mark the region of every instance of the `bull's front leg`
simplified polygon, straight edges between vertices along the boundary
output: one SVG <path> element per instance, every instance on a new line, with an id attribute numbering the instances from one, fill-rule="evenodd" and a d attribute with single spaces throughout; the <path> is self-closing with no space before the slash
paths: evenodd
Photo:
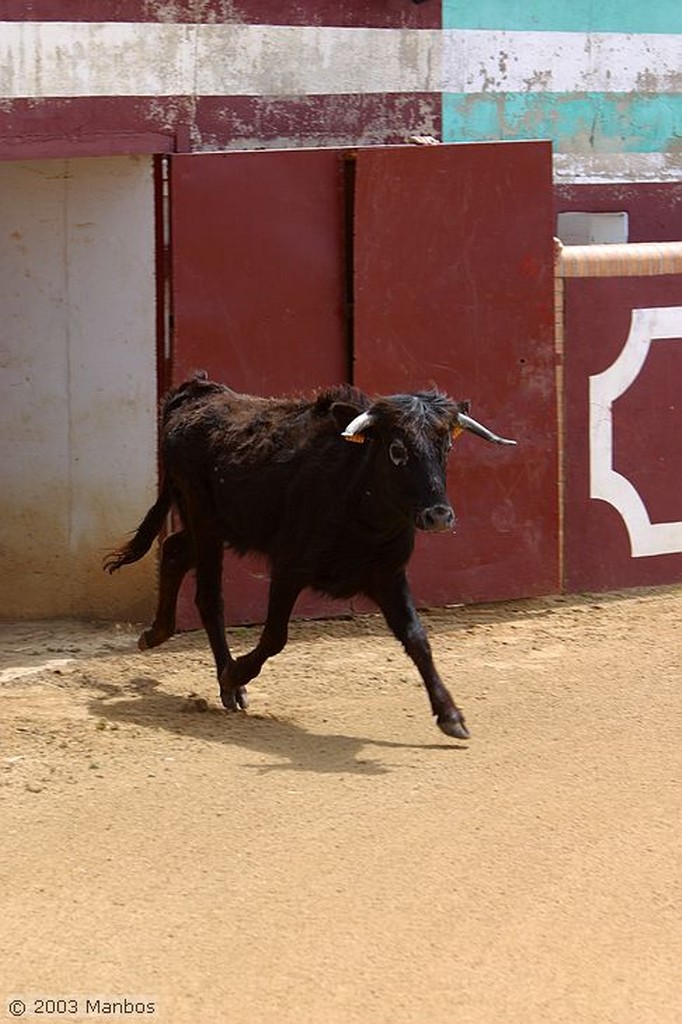
<path id="1" fill-rule="evenodd" d="M 449 736 L 460 739 L 468 739 L 469 735 L 462 712 L 458 709 L 435 667 L 429 642 L 423 625 L 416 611 L 405 574 L 401 572 L 373 582 L 368 594 L 379 606 L 390 628 L 418 669 L 429 696 L 432 711 L 441 730 Z"/>

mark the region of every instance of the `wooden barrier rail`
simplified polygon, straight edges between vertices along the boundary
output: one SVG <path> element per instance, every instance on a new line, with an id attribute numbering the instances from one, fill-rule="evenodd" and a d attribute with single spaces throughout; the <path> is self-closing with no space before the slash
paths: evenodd
<path id="1" fill-rule="evenodd" d="M 563 246 L 558 242 L 556 270 L 558 278 L 628 277 L 653 276 L 682 273 L 682 246 L 682 242 L 588 245 Z"/>

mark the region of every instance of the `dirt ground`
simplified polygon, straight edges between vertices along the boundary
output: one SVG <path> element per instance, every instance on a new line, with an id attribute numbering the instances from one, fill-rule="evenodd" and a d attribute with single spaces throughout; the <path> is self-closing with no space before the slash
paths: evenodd
<path id="1" fill-rule="evenodd" d="M 451 742 L 434 727 L 416 672 L 377 618 L 296 624 L 288 647 L 251 686 L 250 712 L 230 715 L 220 708 L 204 634 L 186 635 L 149 654 L 137 653 L 135 628 L 58 623 L 4 625 L 0 666 L 0 965 L 0 1019 L 16 1020 L 22 1004 L 44 1020 L 121 1019 L 179 1024 L 403 1024 L 678 1024 L 682 1019 L 681 824 L 682 820 L 681 685 L 682 587 L 454 609 L 425 614 L 438 664 L 467 716 L 472 741 Z M 237 651 L 253 643 L 253 630 L 232 633 Z"/>

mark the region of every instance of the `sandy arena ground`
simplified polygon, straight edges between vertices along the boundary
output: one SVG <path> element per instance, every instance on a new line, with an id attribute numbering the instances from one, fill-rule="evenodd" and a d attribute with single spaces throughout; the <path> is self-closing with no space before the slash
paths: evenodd
<path id="1" fill-rule="evenodd" d="M 137 630 L 65 623 L 2 626 L 0 663 L 0 1020 L 111 1020 L 114 999 L 135 1008 L 118 1018 L 167 1024 L 679 1024 L 682 1021 L 682 588 L 521 602 L 425 614 L 439 667 L 466 713 L 472 741 L 453 742 L 434 726 L 413 666 L 376 618 L 296 625 L 287 649 L 251 685 L 247 715 L 221 711 L 204 634 L 186 635 L 147 655 L 135 649 Z M 70 999 L 67 1011 L 29 1016 L 37 998 Z M 235 650 L 253 643 L 253 631 L 233 631 Z"/>

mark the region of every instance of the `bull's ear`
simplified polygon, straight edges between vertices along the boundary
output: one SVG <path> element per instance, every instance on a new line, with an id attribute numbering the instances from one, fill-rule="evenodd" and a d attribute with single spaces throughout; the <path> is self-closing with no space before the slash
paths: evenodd
<path id="1" fill-rule="evenodd" d="M 453 443 L 459 438 L 465 429 L 460 423 L 456 415 L 451 427 L 451 435 Z M 470 400 L 462 400 L 456 402 L 457 412 L 457 416 L 461 413 L 468 414 L 470 409 L 471 404 Z"/>
<path id="2" fill-rule="evenodd" d="M 346 426 L 362 412 L 360 408 L 345 402 L 335 402 L 330 406 L 330 411 L 336 422 L 340 430 L 344 430 Z"/>
<path id="3" fill-rule="evenodd" d="M 346 440 L 361 443 L 365 441 L 364 431 L 372 425 L 372 418 L 369 413 L 347 403 L 338 402 L 331 406 L 331 411 L 340 429 L 341 436 Z"/>

